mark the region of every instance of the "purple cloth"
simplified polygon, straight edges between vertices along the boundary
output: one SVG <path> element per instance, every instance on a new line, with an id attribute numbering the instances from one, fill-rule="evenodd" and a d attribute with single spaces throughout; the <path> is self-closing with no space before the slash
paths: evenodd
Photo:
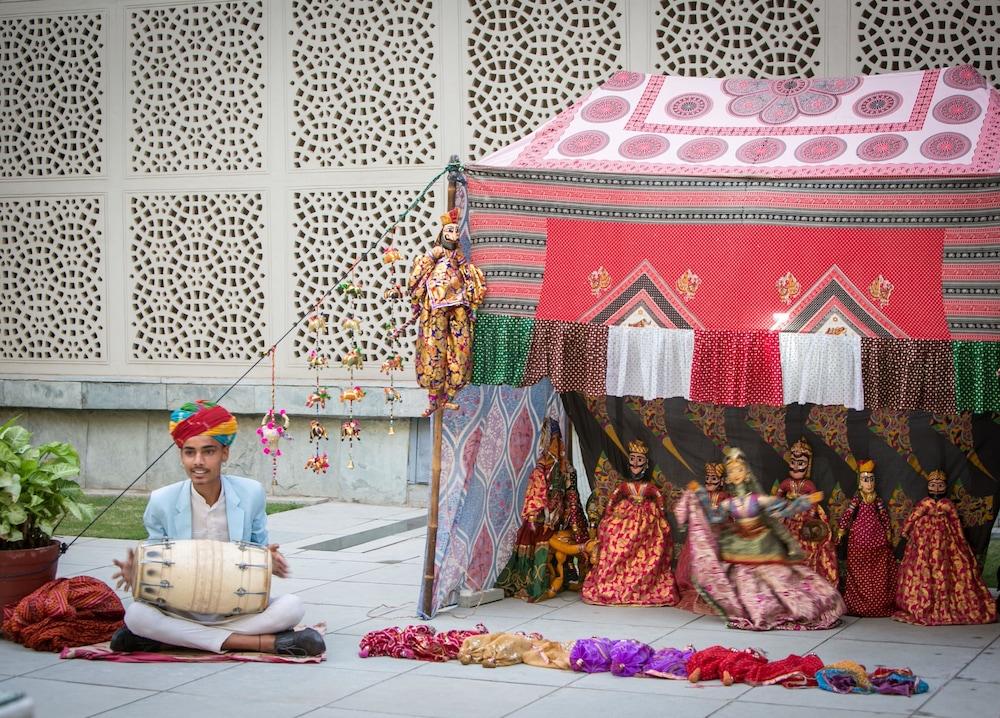
<path id="1" fill-rule="evenodd" d="M 611 639 L 595 637 L 590 638 L 577 640 L 570 652 L 570 665 L 573 671 L 592 673 L 611 671 L 611 649 L 616 642 Z"/>
<path id="2" fill-rule="evenodd" d="M 630 677 L 642 672 L 646 664 L 655 652 L 650 645 L 634 640 L 621 640 L 615 642 L 610 651 L 611 665 L 610 669 L 613 675 L 624 677 Z"/>
<path id="3" fill-rule="evenodd" d="M 688 675 L 687 670 L 687 664 L 694 652 L 694 648 L 690 646 L 684 649 L 663 648 L 656 651 L 647 662 L 643 670 L 644 675 L 663 678 L 686 679 Z"/>

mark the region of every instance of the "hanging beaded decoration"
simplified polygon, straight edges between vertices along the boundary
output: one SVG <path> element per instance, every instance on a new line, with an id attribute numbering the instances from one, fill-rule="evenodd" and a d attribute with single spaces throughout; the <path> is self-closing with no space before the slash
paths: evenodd
<path id="1" fill-rule="evenodd" d="M 318 303 L 314 308 L 314 312 L 307 318 L 307 331 L 314 336 L 314 348 L 308 354 L 307 362 L 309 369 L 316 372 L 314 391 L 306 399 L 305 406 L 315 410 L 316 417 L 310 421 L 309 443 L 313 448 L 311 454 L 304 467 L 318 474 L 326 473 L 329 467 L 328 453 L 320 450 L 328 440 L 328 434 L 319 419 L 320 412 L 325 406 L 330 397 L 328 389 L 321 385 L 320 372 L 329 366 L 329 359 L 320 352 L 319 341 L 320 335 L 327 333 L 327 323 L 325 318 L 320 312 Z"/>
<path id="2" fill-rule="evenodd" d="M 272 346 L 269 350 L 271 361 L 271 403 L 270 408 L 263 418 L 257 432 L 263 448 L 263 453 L 271 458 L 272 468 L 272 491 L 278 487 L 277 474 L 277 458 L 282 455 L 279 442 L 283 439 L 292 439 L 288 432 L 290 420 L 285 409 L 276 410 L 275 406 L 276 382 L 276 346 Z"/>
<path id="3" fill-rule="evenodd" d="M 341 358 L 342 366 L 348 370 L 349 378 L 349 386 L 340 393 L 340 401 L 347 404 L 348 419 L 342 422 L 340 438 L 348 442 L 348 454 L 347 469 L 354 469 L 353 454 L 353 443 L 361 438 L 361 425 L 354 416 L 354 404 L 364 398 L 365 392 L 360 386 L 354 385 L 354 371 L 364 369 L 364 356 L 357 339 L 361 329 L 361 322 L 354 317 L 355 311 L 354 300 L 365 295 L 364 289 L 354 281 L 356 261 L 351 267 L 349 279 L 343 281 L 337 287 L 337 291 L 349 300 L 348 315 L 340 322 L 341 329 L 346 333 L 348 348 Z"/>
<path id="4" fill-rule="evenodd" d="M 402 400 L 401 394 L 394 386 L 394 373 L 402 370 L 402 356 L 397 352 L 400 330 L 391 321 L 385 322 L 382 326 L 388 346 L 393 350 L 393 354 L 382 363 L 380 371 L 388 376 L 389 386 L 384 387 L 384 397 L 387 405 L 389 422 L 388 435 L 394 435 L 394 405 Z M 397 281 L 396 263 L 403 259 L 399 251 L 391 245 L 384 248 L 382 256 L 382 263 L 388 267 L 391 287 L 400 287 Z M 401 292 L 388 294 L 384 297 L 387 301 L 400 302 L 404 298 Z M 393 235 L 397 228 L 393 227 Z"/>

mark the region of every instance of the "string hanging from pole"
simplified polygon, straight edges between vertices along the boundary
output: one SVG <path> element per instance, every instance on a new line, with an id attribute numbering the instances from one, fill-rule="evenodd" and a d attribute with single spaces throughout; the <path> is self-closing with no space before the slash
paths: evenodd
<path id="1" fill-rule="evenodd" d="M 276 410 L 276 347 L 272 346 L 267 352 L 271 360 L 271 377 L 270 408 L 265 414 L 256 432 L 260 438 L 264 454 L 270 456 L 272 467 L 271 489 L 273 494 L 278 485 L 277 476 L 277 460 L 282 454 L 280 447 L 280 440 L 287 438 L 291 438 L 288 434 L 290 420 L 285 409 Z"/>
<path id="2" fill-rule="evenodd" d="M 428 182 L 404 211 L 397 217 L 395 221 L 367 246 L 344 273 L 340 281 L 349 276 L 356 266 L 374 252 L 388 236 L 392 234 L 395 230 L 424 199 L 435 183 L 448 172 L 453 175 L 463 172 L 464 166 L 453 156 L 451 161 Z M 64 553 L 100 519 L 105 513 L 148 473 L 150 469 L 175 446 L 171 443 L 164 448 L 159 455 L 144 468 L 108 505 L 98 512 L 86 527 L 68 543 L 62 542 L 59 552 Z M 305 313 L 299 315 L 271 346 L 269 350 L 258 358 L 215 399 L 215 403 L 219 403 L 269 356 L 271 350 L 275 350 L 299 325 L 313 311 L 311 306 Z M 316 303 L 319 307 L 328 298 L 336 284 L 326 290 Z M 54 534 L 62 520 L 52 529 Z"/>

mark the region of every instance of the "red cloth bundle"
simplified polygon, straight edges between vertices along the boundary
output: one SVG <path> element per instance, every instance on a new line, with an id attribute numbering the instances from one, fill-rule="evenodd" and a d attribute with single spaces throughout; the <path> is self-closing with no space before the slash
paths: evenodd
<path id="1" fill-rule="evenodd" d="M 380 656 L 442 662 L 456 658 L 465 639 L 471 636 L 489 633 L 484 624 L 477 624 L 476 630 L 451 630 L 438 633 L 431 625 L 412 625 L 405 628 L 393 627 L 370 632 L 363 636 L 359 645 L 359 656 L 363 658 Z"/>
<path id="2" fill-rule="evenodd" d="M 791 654 L 785 658 L 775 661 L 768 661 L 766 657 L 752 649 L 737 650 L 720 646 L 713 646 L 704 650 L 695 652 L 686 666 L 690 682 L 721 679 L 727 685 L 740 682 L 755 685 L 782 685 L 789 688 L 816 686 L 815 674 L 824 666 L 822 660 L 814 654 L 803 656 Z"/>
<path id="3" fill-rule="evenodd" d="M 114 591 L 103 582 L 88 575 L 54 580 L 45 584 L 14 605 L 4 607 L 2 629 L 7 638 L 35 650 L 60 651 L 64 648 L 82 646 L 109 640 L 115 631 L 123 625 L 124 607 Z"/>

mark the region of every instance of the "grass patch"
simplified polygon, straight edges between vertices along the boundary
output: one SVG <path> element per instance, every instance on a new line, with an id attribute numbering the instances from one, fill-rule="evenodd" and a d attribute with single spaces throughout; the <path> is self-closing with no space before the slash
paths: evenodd
<path id="1" fill-rule="evenodd" d="M 84 535 L 85 537 L 142 540 L 148 536 L 143 524 L 142 519 L 148 498 L 127 496 L 118 500 Z M 68 515 L 56 531 L 61 536 L 77 536 L 89 522 L 80 521 Z M 268 502 L 266 506 L 267 515 L 302 507 L 300 504 L 285 502 Z M 99 495 L 87 495 L 87 499 L 99 512 L 111 504 L 114 496 Z"/>
<path id="2" fill-rule="evenodd" d="M 983 579 L 988 587 L 997 588 L 997 571 L 1000 566 L 1000 539 L 996 538 L 992 538 L 988 548 L 984 564 Z"/>

